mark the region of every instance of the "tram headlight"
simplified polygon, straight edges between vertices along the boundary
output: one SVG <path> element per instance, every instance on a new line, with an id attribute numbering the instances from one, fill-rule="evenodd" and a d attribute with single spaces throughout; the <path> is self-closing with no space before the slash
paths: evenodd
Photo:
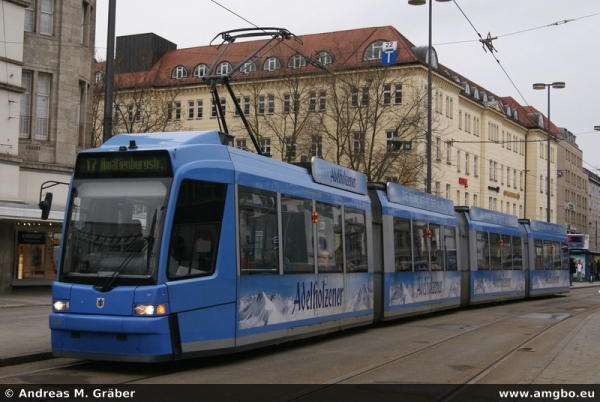
<path id="1" fill-rule="evenodd" d="M 56 311 L 68 311 L 69 309 L 69 302 L 67 301 L 55 301 L 53 304 L 53 310 Z"/>
<path id="2" fill-rule="evenodd" d="M 134 307 L 134 311 L 136 315 L 162 315 L 166 313 L 166 305 L 164 304 L 153 305 L 143 304 L 139 304 Z"/>

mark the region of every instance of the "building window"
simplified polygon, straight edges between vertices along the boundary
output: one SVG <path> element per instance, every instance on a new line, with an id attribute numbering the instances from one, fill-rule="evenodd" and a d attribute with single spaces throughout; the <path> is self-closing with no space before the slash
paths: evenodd
<path id="1" fill-rule="evenodd" d="M 181 118 L 181 103 L 180 101 L 176 101 L 174 102 L 175 110 L 175 120 L 180 120 Z"/>
<path id="2" fill-rule="evenodd" d="M 89 44 L 89 10 L 90 6 L 85 0 L 82 4 L 81 16 L 80 39 L 80 43 L 87 47 Z"/>
<path id="3" fill-rule="evenodd" d="M 369 45 L 366 49 L 363 56 L 363 61 L 381 60 L 383 45 L 384 41 L 376 41 Z"/>
<path id="4" fill-rule="evenodd" d="M 266 71 L 274 71 L 281 68 L 281 62 L 275 57 L 269 57 L 265 62 L 263 68 Z"/>
<path id="5" fill-rule="evenodd" d="M 362 154 L 364 151 L 364 133 L 360 132 L 354 132 L 353 135 L 353 152 L 355 155 Z"/>
<path id="6" fill-rule="evenodd" d="M 271 155 L 271 143 L 270 138 L 263 138 L 261 141 L 261 151 L 264 155 L 269 156 Z"/>
<path id="7" fill-rule="evenodd" d="M 324 91 L 320 91 L 319 94 L 319 111 L 324 112 L 322 111 L 326 111 L 327 104 L 326 99 L 326 92 Z"/>
<path id="8" fill-rule="evenodd" d="M 219 75 L 226 75 L 230 73 L 232 69 L 232 67 L 231 63 L 227 62 L 223 62 L 219 64 L 216 70 L 216 74 Z"/>
<path id="9" fill-rule="evenodd" d="M 203 115 L 203 100 L 197 100 L 196 103 L 196 118 L 198 119 L 202 119 Z"/>
<path id="10" fill-rule="evenodd" d="M 97 84 L 103 82 L 103 76 L 104 76 L 103 72 L 99 72 L 101 71 L 97 72 L 96 72 L 94 81 L 96 85 Z"/>
<path id="11" fill-rule="evenodd" d="M 269 114 L 273 114 L 275 106 L 274 107 L 275 98 L 273 94 L 268 94 L 267 97 L 267 111 Z"/>
<path id="12" fill-rule="evenodd" d="M 446 152 L 446 164 L 450 165 L 451 163 L 451 145 L 452 145 L 451 141 L 447 141 L 445 142 Z"/>
<path id="13" fill-rule="evenodd" d="M 218 117 L 217 106 L 217 105 L 213 98 L 212 102 L 211 113 L 211 118 L 215 118 Z M 223 113 L 223 115 L 225 115 L 226 109 L 226 100 L 225 98 L 221 98 L 220 101 L 221 105 L 221 109 Z"/>
<path id="14" fill-rule="evenodd" d="M 394 99 L 394 104 L 398 105 L 402 104 L 402 84 L 395 84 Z"/>
<path id="15" fill-rule="evenodd" d="M 362 87 L 361 106 L 362 107 L 367 107 L 369 104 L 369 88 L 367 87 Z"/>
<path id="16" fill-rule="evenodd" d="M 316 93 L 315 91 L 311 91 L 309 94 L 309 105 L 308 110 L 309 112 L 313 112 L 316 111 Z"/>
<path id="17" fill-rule="evenodd" d="M 265 113 L 265 96 L 263 95 L 259 95 L 258 100 L 258 114 L 262 114 L 261 115 Z"/>
<path id="18" fill-rule="evenodd" d="M 391 84 L 384 84 L 383 87 L 383 92 L 382 101 L 383 105 L 390 105 L 391 103 Z"/>
<path id="19" fill-rule="evenodd" d="M 22 73 L 22 85 L 25 89 L 25 92 L 21 94 L 20 103 L 20 110 L 19 133 L 19 138 L 29 138 L 30 136 L 31 111 L 32 95 L 33 71 L 23 70 Z"/>
<path id="20" fill-rule="evenodd" d="M 244 96 L 244 105 L 243 112 L 245 116 L 248 116 L 250 113 L 250 97 L 246 96 L 245 98 Z"/>
<path id="21" fill-rule="evenodd" d="M 354 87 L 352 87 L 350 91 L 350 106 L 353 107 L 357 107 L 358 105 L 358 88 Z"/>
<path id="22" fill-rule="evenodd" d="M 36 119 L 36 130 L 35 139 L 40 140 L 48 140 L 50 121 L 50 99 L 52 75 L 45 73 L 39 73 L 37 79 Z"/>
<path id="23" fill-rule="evenodd" d="M 327 65 L 332 63 L 332 55 L 325 51 L 321 51 L 318 55 L 318 61 L 323 65 Z"/>
<path id="24" fill-rule="evenodd" d="M 470 155 L 469 153 L 465 153 L 465 174 L 470 174 Z M 464 204 L 467 205 L 469 204 Z"/>
<path id="25" fill-rule="evenodd" d="M 474 177 L 478 177 L 479 176 L 478 171 L 478 156 L 473 156 L 473 171 Z"/>
<path id="26" fill-rule="evenodd" d="M 195 111 L 195 103 L 192 99 L 191 101 L 188 101 L 188 119 L 194 119 Z"/>
<path id="27" fill-rule="evenodd" d="M 472 206 L 477 206 L 477 194 L 474 194 L 473 197 L 473 202 Z"/>
<path id="28" fill-rule="evenodd" d="M 40 28 L 40 33 L 46 35 L 53 35 L 53 29 L 54 7 L 54 0 L 40 0 L 41 2 Z"/>
<path id="29" fill-rule="evenodd" d="M 34 32 L 35 30 L 36 13 L 35 12 L 36 0 L 30 0 L 30 4 L 29 5 L 25 10 L 25 19 L 24 30 L 27 32 Z"/>
<path id="30" fill-rule="evenodd" d="M 296 158 L 296 145 L 292 137 L 286 137 L 285 140 L 286 155 L 286 159 L 292 160 Z"/>
<path id="31" fill-rule="evenodd" d="M 283 96 L 283 113 L 285 114 L 289 114 L 290 110 L 291 95 L 289 93 L 285 93 Z"/>
<path id="32" fill-rule="evenodd" d="M 247 150 L 247 146 L 246 139 L 236 139 L 236 148 L 244 150 Z"/>
<path id="33" fill-rule="evenodd" d="M 208 74 L 208 66 L 205 64 L 198 64 L 194 69 L 193 73 L 193 77 L 200 78 Z"/>
<path id="34" fill-rule="evenodd" d="M 322 151 L 323 147 L 322 140 L 322 136 L 320 135 L 313 135 L 311 139 L 311 147 L 312 155 L 321 158 L 322 156 Z"/>
<path id="35" fill-rule="evenodd" d="M 450 199 L 451 187 L 451 185 L 450 184 L 446 184 L 445 197 L 446 199 Z"/>
<path id="36" fill-rule="evenodd" d="M 133 122 L 134 120 L 135 109 L 134 105 L 128 105 L 127 108 L 127 122 Z"/>
<path id="37" fill-rule="evenodd" d="M 296 69 L 307 66 L 306 65 L 306 61 L 305 57 L 299 54 L 296 54 L 289 59 L 288 64 L 288 68 Z"/>
<path id="38" fill-rule="evenodd" d="M 401 144 L 397 135 L 397 131 L 395 130 L 386 130 L 386 151 L 389 153 L 397 153 L 400 149 Z"/>
<path id="39" fill-rule="evenodd" d="M 242 65 L 241 71 L 243 74 L 247 74 L 253 72 L 255 72 L 257 69 L 256 64 L 254 61 L 251 61 L 244 63 L 243 67 Z"/>
<path id="40" fill-rule="evenodd" d="M 176 79 L 181 79 L 187 77 L 188 73 L 187 68 L 184 66 L 180 66 L 182 65 L 175 67 L 172 72 L 171 78 Z"/>

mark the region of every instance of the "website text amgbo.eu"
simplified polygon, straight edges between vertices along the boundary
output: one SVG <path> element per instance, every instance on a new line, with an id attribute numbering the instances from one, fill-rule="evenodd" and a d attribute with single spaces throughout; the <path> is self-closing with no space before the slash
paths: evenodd
<path id="1" fill-rule="evenodd" d="M 595 391 L 570 391 L 562 389 L 561 390 L 549 391 L 529 391 L 525 390 L 515 391 L 499 391 L 500 398 L 530 398 L 534 399 L 541 398 L 557 400 L 565 398 L 594 398 L 595 394 Z"/>

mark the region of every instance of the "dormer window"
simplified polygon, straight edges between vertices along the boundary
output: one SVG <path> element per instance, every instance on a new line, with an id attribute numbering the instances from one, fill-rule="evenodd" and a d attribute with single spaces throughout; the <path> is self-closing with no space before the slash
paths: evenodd
<path id="1" fill-rule="evenodd" d="M 319 62 L 323 65 L 327 65 L 332 63 L 332 58 L 331 54 L 325 51 L 321 51 L 320 53 L 319 51 L 318 58 Z"/>
<path id="2" fill-rule="evenodd" d="M 216 74 L 219 75 L 227 75 L 233 68 L 231 63 L 227 62 L 223 62 L 219 64 L 216 70 Z"/>
<path id="3" fill-rule="evenodd" d="M 274 71 L 281 68 L 281 63 L 278 58 L 274 57 L 269 57 L 265 62 L 262 68 L 266 71 Z"/>
<path id="4" fill-rule="evenodd" d="M 384 41 L 379 40 L 381 41 L 372 42 L 366 49 L 363 56 L 363 61 L 365 61 L 380 60 L 382 56 L 382 52 Z"/>
<path id="5" fill-rule="evenodd" d="M 487 102 L 488 100 L 488 98 L 487 93 L 483 93 L 483 102 Z"/>
<path id="6" fill-rule="evenodd" d="M 474 90 L 473 94 L 474 98 L 479 100 L 480 98 L 480 96 L 478 88 L 474 88 Z"/>
<path id="7" fill-rule="evenodd" d="M 306 61 L 305 57 L 299 54 L 296 54 L 289 59 L 288 64 L 288 68 L 296 69 L 307 66 L 306 65 Z"/>
<path id="8" fill-rule="evenodd" d="M 247 74 L 253 72 L 254 72 L 257 70 L 256 63 L 253 61 L 249 61 L 245 63 L 244 64 L 240 70 L 243 74 Z"/>
<path id="9" fill-rule="evenodd" d="M 200 64 L 196 66 L 193 73 L 193 76 L 197 78 L 201 78 L 206 75 L 207 75 L 208 71 L 208 66 L 205 64 Z"/>
<path id="10" fill-rule="evenodd" d="M 463 84 L 464 88 L 466 94 L 469 95 L 471 94 L 471 90 L 470 85 L 466 82 Z"/>
<path id="11" fill-rule="evenodd" d="M 188 76 L 188 71 L 186 67 L 181 65 L 179 65 L 173 69 L 171 78 L 176 79 L 180 79 L 184 78 Z"/>
<path id="12" fill-rule="evenodd" d="M 516 121 L 517 120 L 519 119 L 518 115 L 518 111 L 516 110 L 514 110 L 513 113 L 513 117 Z"/>

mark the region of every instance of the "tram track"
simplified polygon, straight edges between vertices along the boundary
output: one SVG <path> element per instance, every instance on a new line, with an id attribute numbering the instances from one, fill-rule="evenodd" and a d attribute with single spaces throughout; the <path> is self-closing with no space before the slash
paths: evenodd
<path id="1" fill-rule="evenodd" d="M 511 309 L 516 306 L 519 311 L 478 325 L 467 325 L 457 333 L 446 335 L 438 339 L 427 340 L 428 344 L 417 346 L 380 359 L 376 362 L 324 381 L 321 385 L 309 387 L 303 392 L 287 397 L 281 401 L 295 401 L 324 391 L 335 385 L 341 384 L 374 383 L 368 376 L 375 376 L 393 366 L 404 361 L 444 348 L 452 342 L 467 342 L 468 337 L 484 331 L 493 332 L 494 328 L 506 326 L 509 321 L 528 315 L 556 314 L 558 310 L 565 316 L 539 329 L 499 355 L 482 367 L 467 372 L 454 384 L 462 384 L 451 387 L 436 400 L 445 401 L 460 393 L 500 366 L 518 352 L 557 327 L 580 315 L 598 311 L 600 306 L 588 306 L 586 302 L 592 292 L 580 292 L 557 304 L 554 298 L 532 300 L 537 306 L 521 309 L 521 302 L 501 303 Z M 61 377 L 68 378 L 76 373 L 101 371 L 106 375 L 93 380 L 102 381 L 95 389 L 111 384 L 110 387 L 148 383 L 177 383 L 172 379 L 183 373 L 199 372 L 198 378 L 210 383 L 216 374 L 237 366 L 236 371 L 243 372 L 248 370 L 246 366 L 266 367 L 269 360 L 276 360 L 290 354 L 310 353 L 310 348 L 318 346 L 319 342 L 310 341 L 305 344 L 294 344 L 286 348 L 263 349 L 223 357 L 186 360 L 164 365 L 132 365 L 124 368 L 117 364 L 87 361 L 76 361 L 51 367 L 33 368 L 29 365 L 22 366 L 25 370 L 0 376 L 3 383 L 11 383 L 15 381 L 30 384 L 35 383 L 40 379 L 47 382 L 48 378 Z M 410 325 L 430 325 L 427 321 L 417 317 L 404 323 L 400 322 L 400 328 L 411 330 Z M 481 306 L 470 310 L 481 311 L 489 310 L 491 314 L 496 314 L 492 306 Z M 250 383 L 249 377 L 237 377 L 237 383 Z M 335 341 L 336 336 L 320 338 L 325 343 Z M 314 380 L 307 378 L 300 383 L 315 384 Z M 89 381 L 86 386 L 94 387 Z M 213 377 L 204 375 L 209 372 Z M 388 326 L 393 329 L 396 324 Z M 439 315 L 444 318 L 444 312 Z"/>

